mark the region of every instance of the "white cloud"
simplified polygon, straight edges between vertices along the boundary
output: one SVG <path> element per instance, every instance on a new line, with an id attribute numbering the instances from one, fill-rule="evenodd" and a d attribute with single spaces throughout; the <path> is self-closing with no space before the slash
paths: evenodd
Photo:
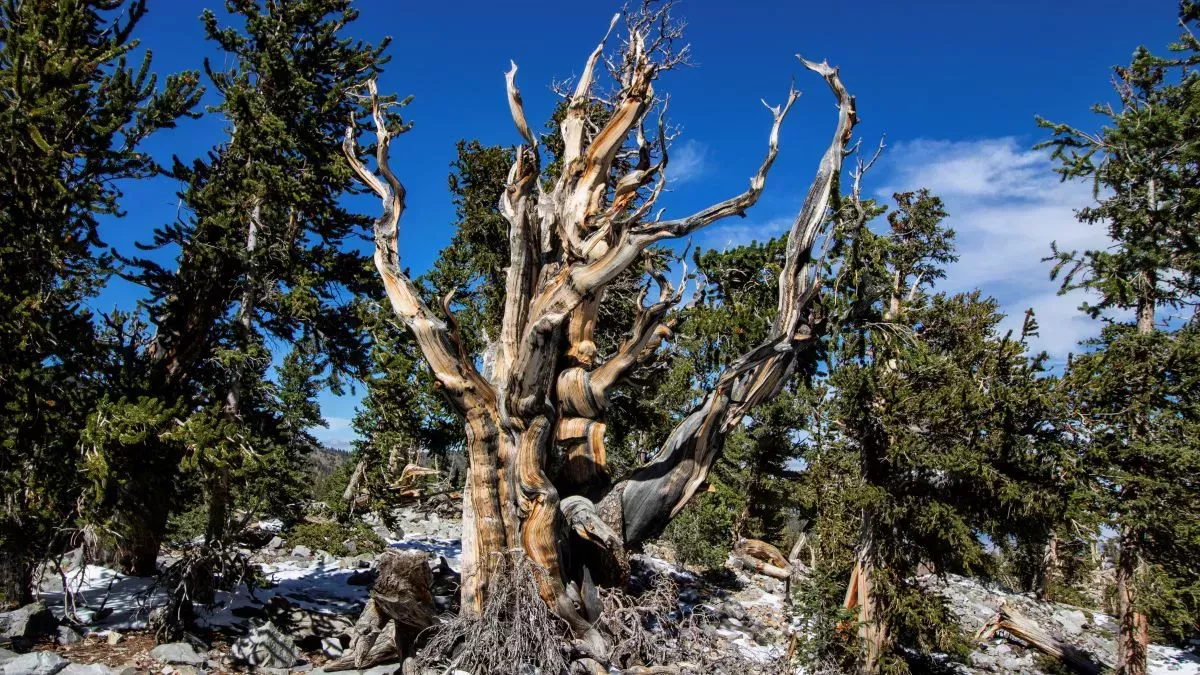
<path id="1" fill-rule="evenodd" d="M 945 290 L 965 290 L 978 287 L 1000 300 L 1008 316 L 1005 327 L 1019 328 L 1025 308 L 1034 307 L 1040 327 L 1040 336 L 1032 341 L 1034 349 L 1044 349 L 1058 359 L 1077 349 L 1077 341 L 1095 334 L 1100 326 L 1076 310 L 1086 297 L 1080 292 L 1057 296 L 1057 283 L 1049 280 L 1050 263 L 1041 261 L 1050 253 L 1051 240 L 1066 250 L 1104 247 L 1109 243 L 1103 227 L 1078 223 L 1073 211 L 1092 202 L 1090 185 L 1078 182 L 1060 183 L 1046 155 L 1026 148 L 1013 137 L 960 142 L 919 140 L 896 145 L 880 168 L 886 172 L 887 188 L 879 191 L 879 197 L 888 203 L 893 192 L 926 187 L 942 198 L 950 215 L 946 222 L 956 230 L 959 260 L 948 268 Z"/>
<path id="2" fill-rule="evenodd" d="M 696 179 L 707 173 L 709 169 L 708 160 L 708 147 L 695 139 L 690 139 L 680 144 L 677 148 L 671 148 L 667 172 L 668 180 L 671 186 L 676 187 Z"/>

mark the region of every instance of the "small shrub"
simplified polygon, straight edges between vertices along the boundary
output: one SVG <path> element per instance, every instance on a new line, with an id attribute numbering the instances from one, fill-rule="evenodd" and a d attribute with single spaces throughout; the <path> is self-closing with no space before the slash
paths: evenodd
<path id="1" fill-rule="evenodd" d="M 313 550 L 322 550 L 339 557 L 353 554 L 346 544 L 347 540 L 355 543 L 355 553 L 378 553 L 384 550 L 386 543 L 382 538 L 362 522 L 349 523 L 321 522 L 319 523 L 299 523 L 285 534 L 288 543 L 293 546 L 303 545 Z"/>
<path id="2" fill-rule="evenodd" d="M 185 511 L 172 514 L 168 519 L 167 541 L 177 546 L 182 546 L 190 544 L 204 537 L 207 526 L 208 511 L 206 505 L 202 503 Z"/>

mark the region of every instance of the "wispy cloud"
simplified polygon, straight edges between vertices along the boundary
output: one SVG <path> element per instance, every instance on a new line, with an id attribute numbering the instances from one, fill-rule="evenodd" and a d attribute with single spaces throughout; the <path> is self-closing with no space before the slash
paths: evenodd
<path id="1" fill-rule="evenodd" d="M 668 167 L 666 173 L 671 186 L 676 187 L 696 179 L 706 174 L 709 170 L 708 155 L 708 146 L 694 139 L 690 139 L 671 149 Z"/>
<path id="2" fill-rule="evenodd" d="M 947 290 L 981 289 L 999 299 L 1008 315 L 1006 327 L 1019 328 L 1025 308 L 1034 307 L 1040 327 L 1040 336 L 1032 342 L 1035 349 L 1044 349 L 1059 360 L 1076 348 L 1078 341 L 1096 333 L 1099 325 L 1076 311 L 1086 296 L 1079 291 L 1059 297 L 1056 283 L 1049 280 L 1050 264 L 1042 261 L 1049 253 L 1052 240 L 1065 250 L 1099 248 L 1110 243 L 1102 227 L 1078 223 L 1073 211 L 1092 201 L 1090 185 L 1077 182 L 1060 183 L 1046 154 L 1030 150 L 1012 137 L 960 142 L 920 140 L 895 145 L 881 168 L 886 180 L 878 196 L 889 201 L 892 192 L 926 187 L 943 199 L 950 215 L 947 222 L 956 230 L 959 261 L 949 267 L 944 285 Z"/>

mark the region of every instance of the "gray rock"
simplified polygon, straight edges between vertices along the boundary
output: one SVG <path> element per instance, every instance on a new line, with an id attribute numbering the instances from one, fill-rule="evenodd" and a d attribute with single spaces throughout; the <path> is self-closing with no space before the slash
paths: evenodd
<path id="1" fill-rule="evenodd" d="M 190 665 L 175 665 L 171 667 L 176 675 L 205 675 L 206 671 L 198 667 Z"/>
<path id="2" fill-rule="evenodd" d="M 276 534 L 267 544 L 267 548 L 273 550 L 277 550 L 283 547 L 284 543 L 283 539 Z"/>
<path id="3" fill-rule="evenodd" d="M 113 670 L 104 664 L 75 664 L 73 663 L 66 666 L 63 670 L 59 671 L 59 675 L 114 675 Z"/>
<path id="4" fill-rule="evenodd" d="M 0 665 L 19 656 L 19 654 L 6 649 L 0 648 Z"/>
<path id="5" fill-rule="evenodd" d="M 332 659 L 341 657 L 344 653 L 344 649 L 339 639 L 331 637 L 321 638 L 321 652 L 326 656 Z"/>
<path id="6" fill-rule="evenodd" d="M 69 663 L 64 657 L 52 652 L 31 652 L 5 662 L 0 668 L 0 672 L 4 675 L 54 675 L 65 668 Z"/>
<path id="7" fill-rule="evenodd" d="M 10 640 L 16 638 L 32 638 L 53 633 L 57 625 L 57 620 L 43 602 L 35 602 L 15 610 L 0 614 L 0 640 Z"/>
<path id="8" fill-rule="evenodd" d="M 299 558 L 308 558 L 312 556 L 312 550 L 305 546 L 301 545 L 293 548 L 292 551 L 292 556 Z"/>
<path id="9" fill-rule="evenodd" d="M 140 675 L 145 672 L 133 664 L 127 664 L 117 668 L 114 675 Z"/>
<path id="10" fill-rule="evenodd" d="M 73 627 L 68 625 L 62 625 L 58 627 L 56 642 L 60 645 L 70 645 L 83 641 L 84 635 Z"/>
<path id="11" fill-rule="evenodd" d="M 348 539 L 341 543 L 349 555 L 353 555 L 357 553 L 357 542 L 353 539 Z"/>
<path id="12" fill-rule="evenodd" d="M 995 657 L 979 652 L 975 652 L 969 655 L 969 661 L 971 665 L 982 670 L 989 670 L 995 668 L 997 664 L 997 661 Z"/>
<path id="13" fill-rule="evenodd" d="M 1034 665 L 1034 659 L 1032 654 L 1028 654 L 1019 658 L 1008 657 L 1000 660 L 999 665 L 1002 672 L 1008 672 L 1012 673 L 1033 671 Z"/>
<path id="14" fill-rule="evenodd" d="M 153 659 L 162 663 L 201 666 L 205 660 L 205 656 L 198 653 L 189 643 L 169 643 L 159 645 L 152 650 L 149 655 Z"/>
<path id="15" fill-rule="evenodd" d="M 230 650 L 230 654 L 236 661 L 260 668 L 289 668 L 300 660 L 300 653 L 291 637 L 282 633 L 272 623 L 268 622 L 250 630 L 248 634 L 237 641 Z"/>
<path id="16" fill-rule="evenodd" d="M 115 645 L 119 643 L 124 637 L 122 633 L 116 631 L 112 631 L 107 635 L 106 641 L 108 645 Z"/>
<path id="17" fill-rule="evenodd" d="M 83 566 L 85 561 L 84 554 L 84 548 L 81 546 L 70 551 L 63 556 L 62 562 L 65 569 L 69 571 L 78 569 Z"/>

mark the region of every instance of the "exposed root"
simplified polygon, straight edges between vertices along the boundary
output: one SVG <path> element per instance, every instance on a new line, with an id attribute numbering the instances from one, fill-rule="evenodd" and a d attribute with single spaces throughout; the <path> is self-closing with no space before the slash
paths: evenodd
<path id="1" fill-rule="evenodd" d="M 566 623 L 553 614 L 538 592 L 540 575 L 547 573 L 530 562 L 522 551 L 512 551 L 497 559 L 497 568 L 489 583 L 489 593 L 482 612 L 477 616 L 458 615 L 432 629 L 434 633 L 417 656 L 418 665 L 428 668 L 458 670 L 480 674 L 523 672 L 522 668 L 535 667 L 544 673 L 565 673 L 569 662 L 569 630 Z"/>
<path id="2" fill-rule="evenodd" d="M 680 603 L 678 587 L 668 575 L 655 574 L 628 589 L 599 589 L 601 612 L 594 625 L 611 646 L 607 654 L 593 654 L 579 641 L 572 646 L 570 627 L 553 613 L 538 594 L 540 574 L 545 573 L 519 552 L 510 552 L 501 558 L 482 613 L 478 616 L 460 616 L 443 619 L 417 657 L 418 667 L 438 672 L 459 670 L 475 674 L 534 671 L 552 675 L 571 673 L 645 673 L 756 675 L 779 672 L 780 663 L 754 660 L 718 632 L 718 618 L 702 608 L 689 609 Z"/>
<path id="3" fill-rule="evenodd" d="M 649 581 L 648 588 L 635 595 L 622 590 L 605 589 L 601 591 L 604 608 L 597 625 L 613 644 L 609 662 L 627 673 L 650 673 L 654 672 L 753 675 L 778 672 L 780 664 L 759 662 L 744 655 L 738 647 L 721 638 L 716 632 L 718 620 L 699 607 L 689 610 L 680 605 L 678 588 L 668 575 L 656 574 Z"/>

